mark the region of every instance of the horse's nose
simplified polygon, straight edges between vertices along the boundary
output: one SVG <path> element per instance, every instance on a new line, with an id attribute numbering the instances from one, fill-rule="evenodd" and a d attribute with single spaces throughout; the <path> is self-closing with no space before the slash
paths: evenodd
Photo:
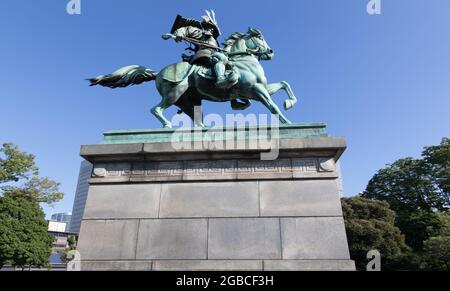
<path id="1" fill-rule="evenodd" d="M 268 51 L 268 53 L 272 54 L 273 53 L 273 49 L 269 48 Z"/>

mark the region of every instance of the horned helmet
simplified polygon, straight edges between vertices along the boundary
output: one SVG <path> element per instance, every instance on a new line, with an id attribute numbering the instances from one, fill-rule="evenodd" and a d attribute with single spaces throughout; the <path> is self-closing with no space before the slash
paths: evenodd
<path id="1" fill-rule="evenodd" d="M 218 23 L 215 17 L 215 13 L 212 9 L 211 11 L 205 10 L 206 14 L 207 15 L 202 16 L 203 21 L 202 22 L 201 24 L 204 29 L 212 29 L 213 36 L 217 39 L 221 34 L 220 27 L 219 29 Z"/>

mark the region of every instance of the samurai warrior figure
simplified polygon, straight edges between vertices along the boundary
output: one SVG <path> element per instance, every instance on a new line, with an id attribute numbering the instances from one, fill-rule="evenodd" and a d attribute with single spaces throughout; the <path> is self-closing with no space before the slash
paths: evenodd
<path id="1" fill-rule="evenodd" d="M 218 38 L 221 34 L 215 15 L 214 11 L 206 11 L 206 15 L 202 17 L 202 22 L 192 19 L 187 19 L 180 15 L 177 16 L 174 23 L 170 34 L 165 34 L 161 37 L 166 40 L 171 38 L 178 42 L 183 41 L 187 41 L 195 46 L 187 49 L 194 51 L 194 55 L 189 56 L 183 53 L 183 60 L 192 64 L 204 66 L 213 68 L 217 77 L 216 84 L 217 88 L 228 89 L 237 83 L 237 78 L 232 71 L 226 69 L 232 67 L 232 63 L 228 59 L 227 54 L 227 48 L 223 49 L 219 46 Z"/>

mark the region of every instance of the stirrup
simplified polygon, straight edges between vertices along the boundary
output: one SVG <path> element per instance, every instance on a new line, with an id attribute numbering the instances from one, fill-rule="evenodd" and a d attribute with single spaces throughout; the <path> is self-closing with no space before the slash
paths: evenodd
<path id="1" fill-rule="evenodd" d="M 224 78 L 217 79 L 216 84 L 215 82 L 216 87 L 223 89 L 228 89 L 232 87 L 237 84 L 238 80 L 238 79 L 235 73 L 233 72 L 229 74 L 228 77 L 222 77 Z"/>
<path id="2" fill-rule="evenodd" d="M 216 87 L 223 89 L 227 89 L 227 88 L 230 84 L 229 85 L 229 80 L 226 78 L 222 78 L 224 79 L 217 79 L 217 81 L 215 83 Z"/>

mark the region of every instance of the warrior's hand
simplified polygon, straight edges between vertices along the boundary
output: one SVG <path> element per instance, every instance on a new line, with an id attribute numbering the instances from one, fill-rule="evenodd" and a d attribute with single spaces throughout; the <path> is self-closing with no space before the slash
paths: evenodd
<path id="1" fill-rule="evenodd" d="M 164 40 L 173 39 L 176 37 L 172 34 L 166 33 L 168 34 L 165 34 L 161 36 Z"/>
<path id="2" fill-rule="evenodd" d="M 169 33 L 167 34 L 162 35 L 162 37 L 164 40 L 173 39 L 177 42 L 179 42 L 183 40 L 184 39 L 180 36 L 176 36 L 172 34 Z"/>

